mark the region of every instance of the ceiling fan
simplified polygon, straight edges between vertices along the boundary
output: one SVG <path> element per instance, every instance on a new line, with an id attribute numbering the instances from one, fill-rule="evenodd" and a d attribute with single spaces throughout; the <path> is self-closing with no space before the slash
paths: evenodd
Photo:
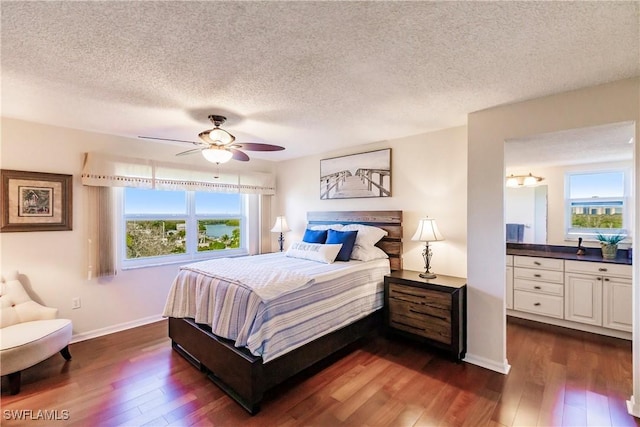
<path id="1" fill-rule="evenodd" d="M 282 146 L 260 143 L 253 143 L 249 142 L 237 143 L 234 136 L 220 127 L 226 120 L 226 117 L 218 115 L 209 115 L 208 118 L 214 124 L 214 128 L 206 130 L 198 134 L 202 142 L 197 142 L 164 138 L 143 136 L 139 136 L 139 138 L 181 142 L 190 143 L 199 147 L 176 154 L 178 156 L 187 155 L 201 152 L 205 159 L 216 164 L 224 163 L 232 159 L 240 161 L 250 161 L 249 156 L 241 150 L 254 151 L 278 151 L 286 149 Z"/>

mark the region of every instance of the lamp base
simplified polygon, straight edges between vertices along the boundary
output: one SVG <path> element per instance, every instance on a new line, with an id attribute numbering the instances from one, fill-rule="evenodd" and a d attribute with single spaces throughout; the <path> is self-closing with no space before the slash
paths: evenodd
<path id="1" fill-rule="evenodd" d="M 420 272 L 419 277 L 426 279 L 433 279 L 437 277 L 437 275 L 429 272 L 424 272 L 426 273 L 421 273 Z"/>

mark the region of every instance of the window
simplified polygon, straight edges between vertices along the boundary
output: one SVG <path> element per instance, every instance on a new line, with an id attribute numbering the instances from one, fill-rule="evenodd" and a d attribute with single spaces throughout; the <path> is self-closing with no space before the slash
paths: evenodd
<path id="1" fill-rule="evenodd" d="M 121 260 L 124 268 L 186 261 L 219 256 L 239 255 L 247 253 L 245 201 L 247 196 L 236 193 L 223 193 L 184 191 L 166 191 L 132 188 L 123 188 L 123 215 Z"/>
<path id="2" fill-rule="evenodd" d="M 574 239 L 580 237 L 587 238 L 594 238 L 598 233 L 607 234 L 629 234 L 627 229 L 630 219 L 629 207 L 627 201 L 629 190 L 629 179 L 627 170 L 617 170 L 604 172 L 570 173 L 565 176 L 566 190 L 566 210 L 567 238 Z"/>

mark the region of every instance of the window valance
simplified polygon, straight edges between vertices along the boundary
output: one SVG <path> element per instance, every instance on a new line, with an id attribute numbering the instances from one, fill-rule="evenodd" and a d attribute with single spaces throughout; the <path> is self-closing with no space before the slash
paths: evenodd
<path id="1" fill-rule="evenodd" d="M 82 174 L 82 184 L 89 186 L 120 187 L 132 187 L 165 190 L 185 190 L 219 192 L 235 192 L 249 194 L 275 195 L 275 178 L 272 173 L 254 172 L 225 172 L 217 173 L 213 170 L 201 168 L 196 168 L 186 165 L 144 159 L 123 157 L 99 153 L 86 153 Z"/>

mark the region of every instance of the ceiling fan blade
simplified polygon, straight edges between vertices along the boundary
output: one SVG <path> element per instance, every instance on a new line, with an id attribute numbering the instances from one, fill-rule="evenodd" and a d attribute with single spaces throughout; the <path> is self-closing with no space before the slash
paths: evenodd
<path id="1" fill-rule="evenodd" d="M 280 151 L 286 149 L 280 146 L 268 144 L 258 143 L 236 143 L 232 146 L 245 150 L 252 151 Z"/>
<path id="2" fill-rule="evenodd" d="M 197 149 L 193 149 L 178 153 L 175 155 L 178 156 L 187 155 L 195 153 L 200 152 L 204 149 L 201 148 L 195 148 Z"/>
<path id="3" fill-rule="evenodd" d="M 138 138 L 145 139 L 149 139 L 165 141 L 180 142 L 188 143 L 196 145 L 203 145 L 203 143 L 202 142 L 198 142 L 183 140 L 164 138 L 156 137 L 142 136 L 138 136 Z"/>
<path id="4" fill-rule="evenodd" d="M 227 148 L 227 150 L 231 151 L 233 155 L 232 159 L 236 160 L 241 161 L 248 161 L 250 160 L 249 156 L 245 153 L 236 149 L 231 148 Z"/>

